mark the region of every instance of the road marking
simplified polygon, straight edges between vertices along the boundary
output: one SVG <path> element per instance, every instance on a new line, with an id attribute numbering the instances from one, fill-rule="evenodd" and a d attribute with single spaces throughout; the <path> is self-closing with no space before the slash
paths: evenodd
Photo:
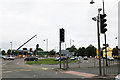
<path id="1" fill-rule="evenodd" d="M 32 71 L 30 70 L 23 70 L 26 71 Z"/>
<path id="2" fill-rule="evenodd" d="M 4 71 L 6 72 L 1 72 L 4 73 L 8 73 L 13 71 Z"/>
<path id="3" fill-rule="evenodd" d="M 43 70 L 48 70 L 48 68 L 43 68 L 45 67 L 41 68 Z"/>
<path id="4" fill-rule="evenodd" d="M 6 73 L 18 71 L 32 71 L 30 70 L 22 69 L 19 69 L 11 71 L 5 71 L 1 73 Z"/>
<path id="5" fill-rule="evenodd" d="M 62 73 L 74 74 L 72 75 L 82 76 L 88 78 L 90 78 L 98 75 L 93 74 L 85 73 L 73 71 L 66 71 Z"/>

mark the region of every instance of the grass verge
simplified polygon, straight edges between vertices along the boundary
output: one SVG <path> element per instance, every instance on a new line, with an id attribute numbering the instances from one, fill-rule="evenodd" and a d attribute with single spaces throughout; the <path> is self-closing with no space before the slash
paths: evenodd
<path id="1" fill-rule="evenodd" d="M 37 61 L 27 61 L 26 64 L 58 64 L 61 63 L 59 61 L 55 61 L 55 59 L 53 58 L 47 58 L 45 59 L 40 59 Z M 68 62 L 70 63 L 74 63 L 79 61 L 75 60 L 73 61 Z M 63 63 L 63 61 L 61 61 L 62 65 Z"/>

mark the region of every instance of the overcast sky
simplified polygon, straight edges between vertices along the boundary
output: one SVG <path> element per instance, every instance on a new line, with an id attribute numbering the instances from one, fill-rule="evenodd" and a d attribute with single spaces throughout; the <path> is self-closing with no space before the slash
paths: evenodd
<path id="1" fill-rule="evenodd" d="M 72 43 L 73 46 L 74 44 L 77 48 L 82 47 L 86 47 L 90 45 L 91 44 L 97 47 L 97 22 L 93 21 L 92 18 L 93 17 L 97 16 L 98 8 L 102 8 L 102 0 L 94 0 L 96 4 L 90 4 L 90 0 L 0 0 L 0 33 L 1 37 L 0 42 L 0 48 L 3 49 L 10 49 L 10 43 L 12 40 L 12 49 L 16 49 L 33 36 L 37 34 L 37 37 L 33 39 L 28 43 L 20 49 L 24 47 L 31 48 L 35 48 L 38 43 L 42 49 L 46 50 L 46 42 L 42 40 L 47 39 L 48 39 L 48 50 L 54 49 L 58 51 L 59 43 L 59 29 L 64 27 L 65 31 L 65 39 L 66 47 L 70 47 L 70 39 L 75 40 Z M 118 36 L 118 1 L 120 0 L 105 0 L 105 12 L 107 15 L 107 30 L 108 28 L 107 35 L 107 44 L 108 42 L 111 48 L 112 48 L 118 45 L 118 40 L 114 38 Z M 104 41 L 104 37 L 102 33 L 101 36 L 101 48 Z M 64 44 L 62 44 L 62 49 L 64 49 Z"/>

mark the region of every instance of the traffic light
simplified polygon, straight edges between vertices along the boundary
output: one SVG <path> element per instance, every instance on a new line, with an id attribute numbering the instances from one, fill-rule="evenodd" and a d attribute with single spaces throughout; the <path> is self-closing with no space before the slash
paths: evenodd
<path id="1" fill-rule="evenodd" d="M 107 31 L 107 27 L 106 29 L 107 24 L 104 22 L 108 21 L 105 19 L 106 15 L 107 14 L 100 14 L 100 23 L 101 33 L 105 33 Z"/>
<path id="2" fill-rule="evenodd" d="M 61 28 L 60 31 L 60 42 L 64 42 L 65 41 L 64 38 L 64 32 L 65 32 L 63 28 Z"/>
<path id="3" fill-rule="evenodd" d="M 36 45 L 36 50 L 38 50 L 39 46 L 39 44 Z"/>

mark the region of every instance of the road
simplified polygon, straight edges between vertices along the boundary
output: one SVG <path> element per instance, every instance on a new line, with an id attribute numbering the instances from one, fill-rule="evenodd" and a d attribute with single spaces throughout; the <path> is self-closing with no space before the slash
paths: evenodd
<path id="1" fill-rule="evenodd" d="M 26 63 L 22 60 L 24 59 L 17 59 L 15 60 L 9 60 L 11 61 L 7 60 L 3 60 L 2 71 L 2 77 L 5 78 L 81 78 L 81 76 L 78 76 L 69 74 L 63 73 L 53 70 L 54 68 L 53 69 L 50 65 L 48 69 L 48 67 L 44 67 L 47 65 L 30 65 L 24 64 Z"/>
<path id="2" fill-rule="evenodd" d="M 99 72 L 97 71 L 99 71 L 98 67 L 92 67 L 94 65 L 93 61 L 94 61 L 93 59 L 87 60 L 83 60 L 81 64 L 80 63 L 80 68 L 78 68 L 79 63 L 78 65 L 78 63 L 73 63 L 69 64 L 69 68 L 70 67 L 68 71 L 57 70 L 55 69 L 59 68 L 59 65 L 34 65 L 36 64 L 32 65 L 25 64 L 24 60 L 21 58 L 22 59 L 8 60 L 2 60 L 2 78 L 89 78 L 93 77 L 92 78 L 96 76 L 98 76 Z M 91 61 L 92 63 L 92 64 L 90 63 Z M 97 65 L 97 60 L 96 63 Z M 90 66 L 91 66 L 91 67 L 87 67 Z"/>

